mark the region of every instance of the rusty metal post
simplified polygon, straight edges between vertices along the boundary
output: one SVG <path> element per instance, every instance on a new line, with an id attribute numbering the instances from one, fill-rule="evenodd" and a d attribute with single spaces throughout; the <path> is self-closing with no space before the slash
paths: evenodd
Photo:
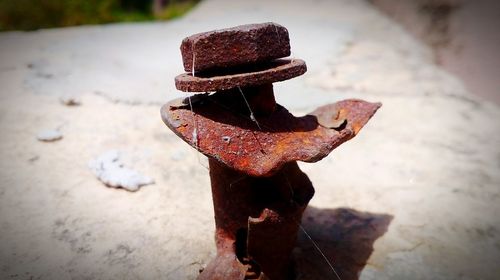
<path id="1" fill-rule="evenodd" d="M 294 248 L 302 214 L 314 193 L 314 189 L 309 179 L 299 168 L 296 161 L 315 162 L 325 157 L 336 147 L 355 136 L 381 105 L 358 100 L 347 100 L 324 106 L 303 117 L 295 117 L 275 101 L 272 83 L 301 75 L 307 71 L 304 61 L 297 59 L 281 59 L 290 54 L 288 31 L 282 26 L 272 23 L 248 25 L 197 34 L 183 40 L 181 50 L 186 73 L 176 77 L 176 86 L 179 90 L 191 92 L 206 92 L 183 99 L 173 100 L 162 107 L 161 114 L 166 125 L 182 139 L 208 157 L 215 215 L 217 255 L 200 274 L 199 279 L 293 279 L 294 275 L 291 253 Z"/>
<path id="2" fill-rule="evenodd" d="M 210 173 L 215 211 L 217 255 L 216 259 L 212 261 L 202 274 L 200 279 L 229 279 L 225 273 L 219 274 L 221 267 L 237 267 L 238 277 L 232 279 L 257 279 L 262 271 L 271 279 L 290 279 L 292 271 L 290 267 L 290 255 L 296 241 L 296 236 L 302 214 L 314 191 L 311 183 L 305 174 L 300 171 L 296 162 L 289 163 L 277 174 L 270 177 L 250 177 L 231 169 L 214 159 L 210 159 Z"/>

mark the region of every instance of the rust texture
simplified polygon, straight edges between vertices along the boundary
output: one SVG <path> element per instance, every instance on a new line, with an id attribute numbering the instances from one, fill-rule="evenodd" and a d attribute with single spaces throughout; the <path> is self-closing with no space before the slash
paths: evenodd
<path id="1" fill-rule="evenodd" d="M 295 117 L 283 107 L 278 104 L 272 114 L 266 117 L 255 117 L 259 124 L 260 128 L 250 119 L 248 110 L 245 103 L 240 94 L 224 92 L 219 92 L 211 95 L 202 95 L 194 104 L 191 112 L 189 104 L 183 105 L 184 101 L 176 100 L 163 106 L 162 115 L 164 122 L 182 139 L 208 157 L 212 157 L 232 168 L 252 176 L 268 176 L 279 170 L 287 162 L 296 161 L 315 162 L 325 157 L 335 148 L 353 137 L 370 118 L 379 107 L 380 103 L 371 103 L 359 100 L 346 100 L 321 107 L 306 116 Z M 336 128 L 325 127 L 318 123 L 318 118 L 332 121 L 343 118 L 343 124 Z M 196 127 L 198 139 L 193 139 L 193 131 Z M 252 99 L 252 94 L 246 94 Z M 244 87 L 241 91 L 246 92 Z"/>
<path id="2" fill-rule="evenodd" d="M 251 65 L 262 62 L 266 62 L 275 59 L 290 56 L 290 46 L 289 37 L 287 29 L 280 25 L 275 23 L 263 23 L 261 24 L 251 24 L 196 34 L 186 38 L 182 41 L 181 48 L 182 57 L 185 71 L 190 72 L 194 69 L 195 73 L 213 69 L 223 69 L 245 65 Z"/>
<path id="3" fill-rule="evenodd" d="M 274 61 L 253 67 L 246 67 L 235 69 L 239 72 L 222 73 L 218 73 L 218 76 L 206 76 L 206 73 L 202 76 L 192 76 L 192 73 L 186 73 L 179 75 L 175 78 L 175 84 L 177 89 L 186 92 L 204 92 L 224 90 L 240 87 L 252 86 L 272 83 L 287 80 L 304 74 L 307 70 L 305 62 L 299 59 L 280 59 Z"/>
<path id="4" fill-rule="evenodd" d="M 195 55 L 194 68 L 204 71 L 196 74 L 188 73 L 177 76 L 175 80 L 177 89 L 190 92 L 205 92 L 184 98 L 173 100 L 163 106 L 161 110 L 162 119 L 169 128 L 184 141 L 208 157 L 215 215 L 217 255 L 199 275 L 199 279 L 262 279 L 294 279 L 295 273 L 291 254 L 295 245 L 302 215 L 314 193 L 314 189 L 308 177 L 298 168 L 297 161 L 314 162 L 326 157 L 332 150 L 355 136 L 382 104 L 350 99 L 323 106 L 304 116 L 296 117 L 276 102 L 272 83 L 301 75 L 307 70 L 305 62 L 298 59 L 277 59 L 290 52 L 288 32 L 284 27 L 270 23 L 265 24 L 248 25 L 217 31 L 198 34 L 185 39 L 181 47 L 186 72 L 192 65 L 189 56 Z M 227 50 L 234 46 L 234 52 Z"/>
<path id="5" fill-rule="evenodd" d="M 280 172 L 270 177 L 253 177 L 229 168 L 215 159 L 211 158 L 209 163 L 215 215 L 217 256 L 202 273 L 200 279 L 260 279 L 265 275 L 270 279 L 290 279 L 293 272 L 290 260 L 291 252 L 295 244 L 296 236 L 302 214 L 307 204 L 315 192 L 308 178 L 299 168 L 296 162 L 292 162 L 285 165 Z M 238 278 L 230 278 L 225 270 L 221 271 L 220 267 L 224 265 L 228 267 L 235 267 L 238 272 Z M 236 272 L 231 270 L 231 275 Z"/>

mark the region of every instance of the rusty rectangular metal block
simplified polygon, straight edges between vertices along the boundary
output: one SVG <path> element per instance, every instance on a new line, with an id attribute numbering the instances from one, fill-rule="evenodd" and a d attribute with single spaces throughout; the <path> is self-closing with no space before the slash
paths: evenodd
<path id="1" fill-rule="evenodd" d="M 186 38 L 182 41 L 181 50 L 185 72 L 200 72 L 247 65 L 271 60 L 286 57 L 290 55 L 290 48 L 289 35 L 287 29 L 280 25 L 273 23 L 264 23 L 260 24 L 251 24 L 213 31 L 196 34 Z"/>

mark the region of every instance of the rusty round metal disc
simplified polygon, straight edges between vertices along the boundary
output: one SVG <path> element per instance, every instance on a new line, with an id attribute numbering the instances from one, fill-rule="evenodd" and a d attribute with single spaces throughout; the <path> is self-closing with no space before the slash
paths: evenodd
<path id="1" fill-rule="evenodd" d="M 259 127 L 249 116 L 220 104 L 230 95 L 217 94 L 204 95 L 194 103 L 192 112 L 187 101 L 174 100 L 162 107 L 161 112 L 162 119 L 168 127 L 182 139 L 200 152 L 223 163 L 231 168 L 251 176 L 271 176 L 285 164 L 294 161 L 315 162 L 325 157 L 336 147 L 354 137 L 379 108 L 382 104 L 366 102 L 361 100 L 346 100 L 324 106 L 303 117 L 295 117 L 279 104 L 271 115 L 257 118 Z M 319 123 L 317 119 L 334 121 L 339 118 L 344 121 L 340 127 L 330 128 Z"/>
<path id="2" fill-rule="evenodd" d="M 193 77 L 192 73 L 185 73 L 175 77 L 175 84 L 177 89 L 186 92 L 210 92 L 222 90 L 226 90 L 238 87 L 254 86 L 287 80 L 304 74 L 307 70 L 305 62 L 300 59 L 277 59 L 267 63 L 238 69 L 230 69 L 225 73 L 204 73 L 197 77 L 197 74 Z"/>

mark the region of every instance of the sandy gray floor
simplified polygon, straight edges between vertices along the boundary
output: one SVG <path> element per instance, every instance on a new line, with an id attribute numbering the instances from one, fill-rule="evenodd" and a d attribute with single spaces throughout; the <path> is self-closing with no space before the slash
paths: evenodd
<path id="1" fill-rule="evenodd" d="M 127 24 L 56 29 L 25 33 L 15 32 L 0 34 L 0 279 L 193 279 L 214 254 L 211 196 L 206 162 L 164 126 L 159 115 L 160 105 L 183 94 L 174 90 L 173 77 L 183 71 L 178 47 L 182 38 L 196 32 L 251 22 L 274 21 L 288 27 L 294 56 L 307 60 L 309 71 L 305 75 L 275 86 L 276 99 L 297 115 L 307 113 L 319 105 L 350 97 L 383 102 L 382 108 L 356 139 L 345 144 L 317 164 L 300 164 L 315 185 L 316 193 L 305 216 L 304 226 L 334 264 L 343 279 L 411 279 L 498 279 L 500 250 L 500 107 L 467 92 L 461 81 L 434 65 L 431 50 L 411 37 L 399 26 L 363 1 L 344 0 L 292 1 L 253 1 L 207 0 L 184 19 L 168 23 Z M 111 149 L 122 151 L 127 166 L 155 179 L 155 183 L 134 193 L 106 187 L 96 179 L 87 166 L 90 160 Z M 305 237 L 301 235 L 296 252 L 300 279 L 333 279 L 333 274 Z M 63 134 L 63 140 L 50 143 L 37 141 L 36 136 L 41 130 L 58 128 Z M 69 107 L 59 103 L 59 97 L 66 94 L 80 95 L 82 106 Z"/>

